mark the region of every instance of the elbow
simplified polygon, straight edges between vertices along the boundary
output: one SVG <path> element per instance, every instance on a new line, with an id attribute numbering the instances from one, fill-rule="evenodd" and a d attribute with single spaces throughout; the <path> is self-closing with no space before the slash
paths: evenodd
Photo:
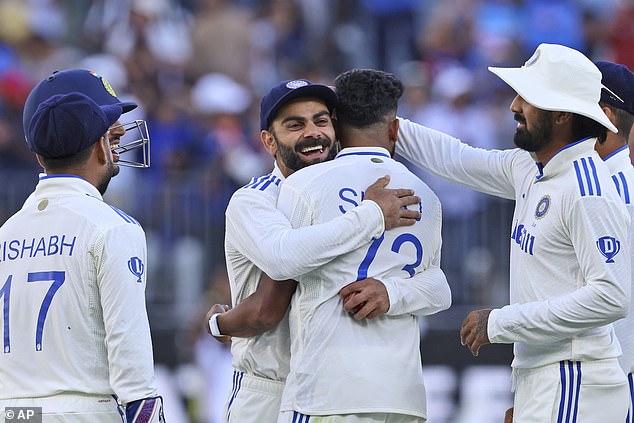
<path id="1" fill-rule="evenodd" d="M 439 311 L 443 311 L 448 309 L 451 307 L 452 303 L 452 294 L 450 289 L 448 285 L 446 285 L 446 288 L 444 294 L 443 292 L 442 301 L 440 307 L 441 307 Z"/>
<path id="2" fill-rule="evenodd" d="M 605 309 L 609 316 L 609 320 L 612 322 L 621 319 L 625 317 L 629 314 L 630 310 L 630 304 L 631 304 L 629 295 L 627 296 L 623 295 L 606 301 L 605 305 Z"/>
<path id="3" fill-rule="evenodd" d="M 250 326 L 258 332 L 261 333 L 274 329 L 281 321 L 286 313 L 280 313 L 275 310 L 271 310 L 271 309 L 263 306 L 265 305 L 260 303 L 252 317 Z"/>

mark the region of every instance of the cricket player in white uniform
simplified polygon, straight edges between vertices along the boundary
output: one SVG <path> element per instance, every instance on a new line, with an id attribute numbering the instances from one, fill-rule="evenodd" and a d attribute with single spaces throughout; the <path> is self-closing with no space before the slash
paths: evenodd
<path id="1" fill-rule="evenodd" d="M 494 310 L 477 310 L 468 315 L 461 328 L 461 341 L 477 356 L 481 345 L 489 343 L 514 343 L 513 377 L 514 381 L 514 422 L 622 422 L 627 417 L 627 381 L 617 361 L 622 351 L 611 323 L 627 315 L 630 302 L 631 264 L 629 237 L 630 217 L 616 190 L 608 169 L 594 149 L 596 138 L 616 129 L 598 105 L 601 91 L 601 72 L 580 52 L 563 46 L 542 44 L 524 66 L 516 69 L 489 68 L 518 92 L 510 107 L 518 123 L 514 140 L 519 149 L 501 151 L 472 148 L 451 137 L 403 120 L 397 152 L 417 165 L 447 179 L 493 195 L 516 200 L 511 232 L 510 305 Z"/>
<path id="2" fill-rule="evenodd" d="M 609 90 L 602 90 L 600 104 L 603 110 L 610 120 L 618 129 L 618 133 L 608 132 L 606 140 L 596 143 L 595 148 L 607 166 L 620 196 L 630 214 L 631 220 L 634 219 L 634 170 L 629 155 L 628 140 L 634 121 L 634 74 L 624 65 L 604 61 L 594 62 L 602 74 L 602 82 Z M 632 375 L 634 371 L 634 312 L 631 304 L 630 312 L 626 318 L 614 322 L 615 331 L 623 352 L 619 359 L 622 368 L 627 375 L 630 393 L 627 423 L 631 423 L 634 417 L 632 404 L 634 400 L 634 381 Z M 630 228 L 630 247 L 634 249 L 634 224 Z"/>
<path id="3" fill-rule="evenodd" d="M 112 176 L 119 172 L 118 136 L 109 137 L 108 131 L 118 120 L 125 107 L 129 109 L 136 105 L 122 103 L 113 94 L 99 106 L 95 101 L 108 89 L 100 76 L 82 70 L 52 75 L 34 88 L 27 100 L 25 130 L 27 143 L 46 172 L 21 209 L 0 228 L 0 294 L 4 310 L 0 319 L 4 351 L 0 356 L 0 413 L 8 419 L 11 412 L 5 407 L 41 407 L 44 422 L 162 422 L 162 400 L 157 394 L 154 381 L 153 354 L 144 296 L 147 271 L 145 235 L 139 223 L 129 215 L 105 203 L 102 197 Z M 66 86 L 67 94 L 56 94 Z"/>
<path id="4" fill-rule="evenodd" d="M 352 281 L 365 279 L 369 276 L 382 280 L 409 278 L 414 285 L 414 275 L 440 263 L 441 208 L 439 201 L 430 189 L 404 166 L 391 158 L 398 131 L 397 102 L 403 91 L 402 84 L 393 75 L 374 70 L 355 70 L 340 75 L 334 83 L 340 100 L 337 107 L 339 135 L 343 148 L 332 161 L 311 166 L 291 175 L 281 188 L 278 206 L 288 217 L 294 227 L 318 225 L 348 213 L 361 201 L 365 187 L 381 175 L 390 174 L 392 184 L 412 188 L 421 199 L 417 206 L 422 218 L 413 225 L 386 231 L 361 247 L 299 277 L 297 289 L 292 300 L 289 318 L 291 335 L 291 363 L 280 410 L 279 423 L 304 422 L 425 422 L 426 406 L 420 351 L 419 316 L 435 313 L 450 307 L 450 290 L 446 283 L 431 290 L 420 289 L 409 309 L 392 309 L 379 317 L 360 321 L 346 312 L 343 305 L 355 300 L 356 293 L 342 297 L 341 290 Z"/>
<path id="5" fill-rule="evenodd" d="M 224 313 L 220 305 L 210 308 L 212 335 L 232 335 L 232 353 L 235 370 L 233 388 L 228 400 L 225 420 L 232 422 L 277 422 L 283 384 L 288 373 L 290 348 L 288 323 L 286 313 L 295 285 L 294 281 L 274 282 L 269 276 L 278 279 L 294 278 L 368 242 L 382 233 L 385 227 L 413 224 L 420 213 L 403 209 L 407 204 L 418 203 L 418 198 L 410 195 L 412 190 L 387 190 L 370 187 L 380 208 L 372 201 L 363 201 L 349 213 L 322 225 L 293 229 L 288 220 L 276 207 L 280 187 L 286 177 L 299 168 L 331 158 L 335 154 L 334 129 L 330 116 L 336 100 L 334 92 L 328 87 L 305 80 L 284 81 L 271 89 L 262 101 L 261 108 L 262 142 L 276 160 L 273 173 L 252 180 L 233 195 L 226 212 L 226 228 L 225 251 L 234 308 Z M 407 287 L 399 287 L 399 281 L 385 282 L 394 308 L 405 307 L 411 294 Z M 431 280 L 427 285 L 446 284 L 443 272 L 437 267 L 423 276 Z"/>

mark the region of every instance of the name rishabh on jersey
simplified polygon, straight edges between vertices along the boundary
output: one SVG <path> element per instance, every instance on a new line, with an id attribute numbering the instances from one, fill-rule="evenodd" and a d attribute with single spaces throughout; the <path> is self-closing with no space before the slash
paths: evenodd
<path id="1" fill-rule="evenodd" d="M 136 220 L 104 202 L 96 188 L 81 178 L 69 175 L 41 176 L 35 190 L 24 203 L 23 207 L 0 228 L 0 298 L 4 312 L 0 314 L 0 330 L 4 353 L 0 355 L 0 400 L 53 396 L 61 393 L 117 395 L 123 403 L 155 395 L 152 348 L 145 304 L 146 266 L 147 257 L 144 231 Z"/>

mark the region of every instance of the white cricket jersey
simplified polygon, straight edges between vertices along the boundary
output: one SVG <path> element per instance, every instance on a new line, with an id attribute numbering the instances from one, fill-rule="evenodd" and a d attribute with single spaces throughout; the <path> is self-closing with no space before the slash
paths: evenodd
<path id="1" fill-rule="evenodd" d="M 0 300 L 4 308 L 0 320 L 4 350 L 0 355 L 0 399 L 38 397 L 63 393 L 116 394 L 123 403 L 155 395 L 152 345 L 145 304 L 146 268 L 146 245 L 144 232 L 137 221 L 123 212 L 105 203 L 96 188 L 85 180 L 73 175 L 44 175 L 21 209 L 0 228 Z"/>
<path id="2" fill-rule="evenodd" d="M 554 155 L 545 167 L 535 163 L 529 153 L 521 149 L 501 150 L 484 150 L 471 147 L 454 138 L 406 120 L 401 120 L 397 152 L 413 163 L 437 175 L 489 194 L 516 200 L 510 238 L 510 305 L 491 311 L 488 324 L 488 335 L 492 343 L 514 343 L 514 368 L 530 368 L 564 360 L 582 361 L 617 357 L 621 352 L 611 322 L 623 317 L 630 303 L 631 265 L 629 238 L 630 217 L 618 195 L 607 168 L 594 150 L 595 138 L 585 139 L 567 146 Z"/>
<path id="3" fill-rule="evenodd" d="M 366 201 L 350 213 L 337 220 L 324 225 L 294 230 L 288 220 L 276 207 L 280 186 L 284 178 L 276 164 L 272 173 L 255 179 L 233 194 L 226 211 L 225 254 L 234 307 L 256 291 L 262 272 L 277 280 L 292 279 L 323 264 L 344 253 L 365 244 L 384 230 L 382 212 L 374 202 Z M 274 380 L 284 381 L 288 373 L 290 350 L 288 319 L 287 315 L 275 328 L 260 335 L 247 338 L 232 337 L 231 351 L 234 369 L 245 373 Z"/>
<path id="4" fill-rule="evenodd" d="M 281 190 L 278 206 L 289 218 L 294 227 L 320 224 L 349 213 L 362 201 L 365 188 L 379 177 L 387 174 L 391 176 L 390 187 L 412 188 L 422 201 L 417 206 L 422 213 L 422 219 L 413 226 L 390 229 L 358 249 L 340 256 L 323 266 L 299 277 L 297 290 L 292 300 L 289 318 L 291 334 L 291 368 L 282 399 L 281 411 L 296 411 L 309 415 L 324 415 L 383 412 L 426 417 L 426 406 L 419 341 L 418 316 L 410 313 L 385 315 L 374 319 L 358 321 L 344 311 L 338 292 L 351 282 L 371 277 L 378 279 L 401 278 L 415 284 L 416 275 L 440 261 L 441 208 L 438 199 L 428 187 L 401 164 L 392 159 L 385 148 L 344 148 L 333 161 L 311 166 L 295 173 L 287 179 Z M 445 284 L 438 289 L 444 292 L 444 301 L 428 298 L 428 306 L 422 314 L 429 314 L 448 308 L 450 304 L 449 287 Z"/>
<path id="5" fill-rule="evenodd" d="M 620 196 L 630 214 L 631 220 L 634 221 L 634 168 L 630 160 L 628 147 L 625 146 L 608 156 L 604 161 L 608 168 Z M 625 373 L 630 373 L 634 372 L 634 307 L 631 303 L 630 312 L 626 318 L 619 320 L 614 323 L 616 334 L 621 346 L 623 353 L 619 358 L 619 362 Z M 634 249 L 634 223 L 630 228 L 630 243 L 631 251 Z M 632 260 L 632 265 L 633 285 L 634 283 L 634 260 Z"/>

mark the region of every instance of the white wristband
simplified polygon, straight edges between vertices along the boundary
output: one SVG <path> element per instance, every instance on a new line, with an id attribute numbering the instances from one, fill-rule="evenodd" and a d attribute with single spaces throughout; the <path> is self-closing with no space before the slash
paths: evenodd
<path id="1" fill-rule="evenodd" d="M 217 321 L 217 317 L 222 313 L 214 313 L 209 320 L 209 326 L 211 333 L 214 337 L 219 337 L 223 336 L 220 332 Z"/>

